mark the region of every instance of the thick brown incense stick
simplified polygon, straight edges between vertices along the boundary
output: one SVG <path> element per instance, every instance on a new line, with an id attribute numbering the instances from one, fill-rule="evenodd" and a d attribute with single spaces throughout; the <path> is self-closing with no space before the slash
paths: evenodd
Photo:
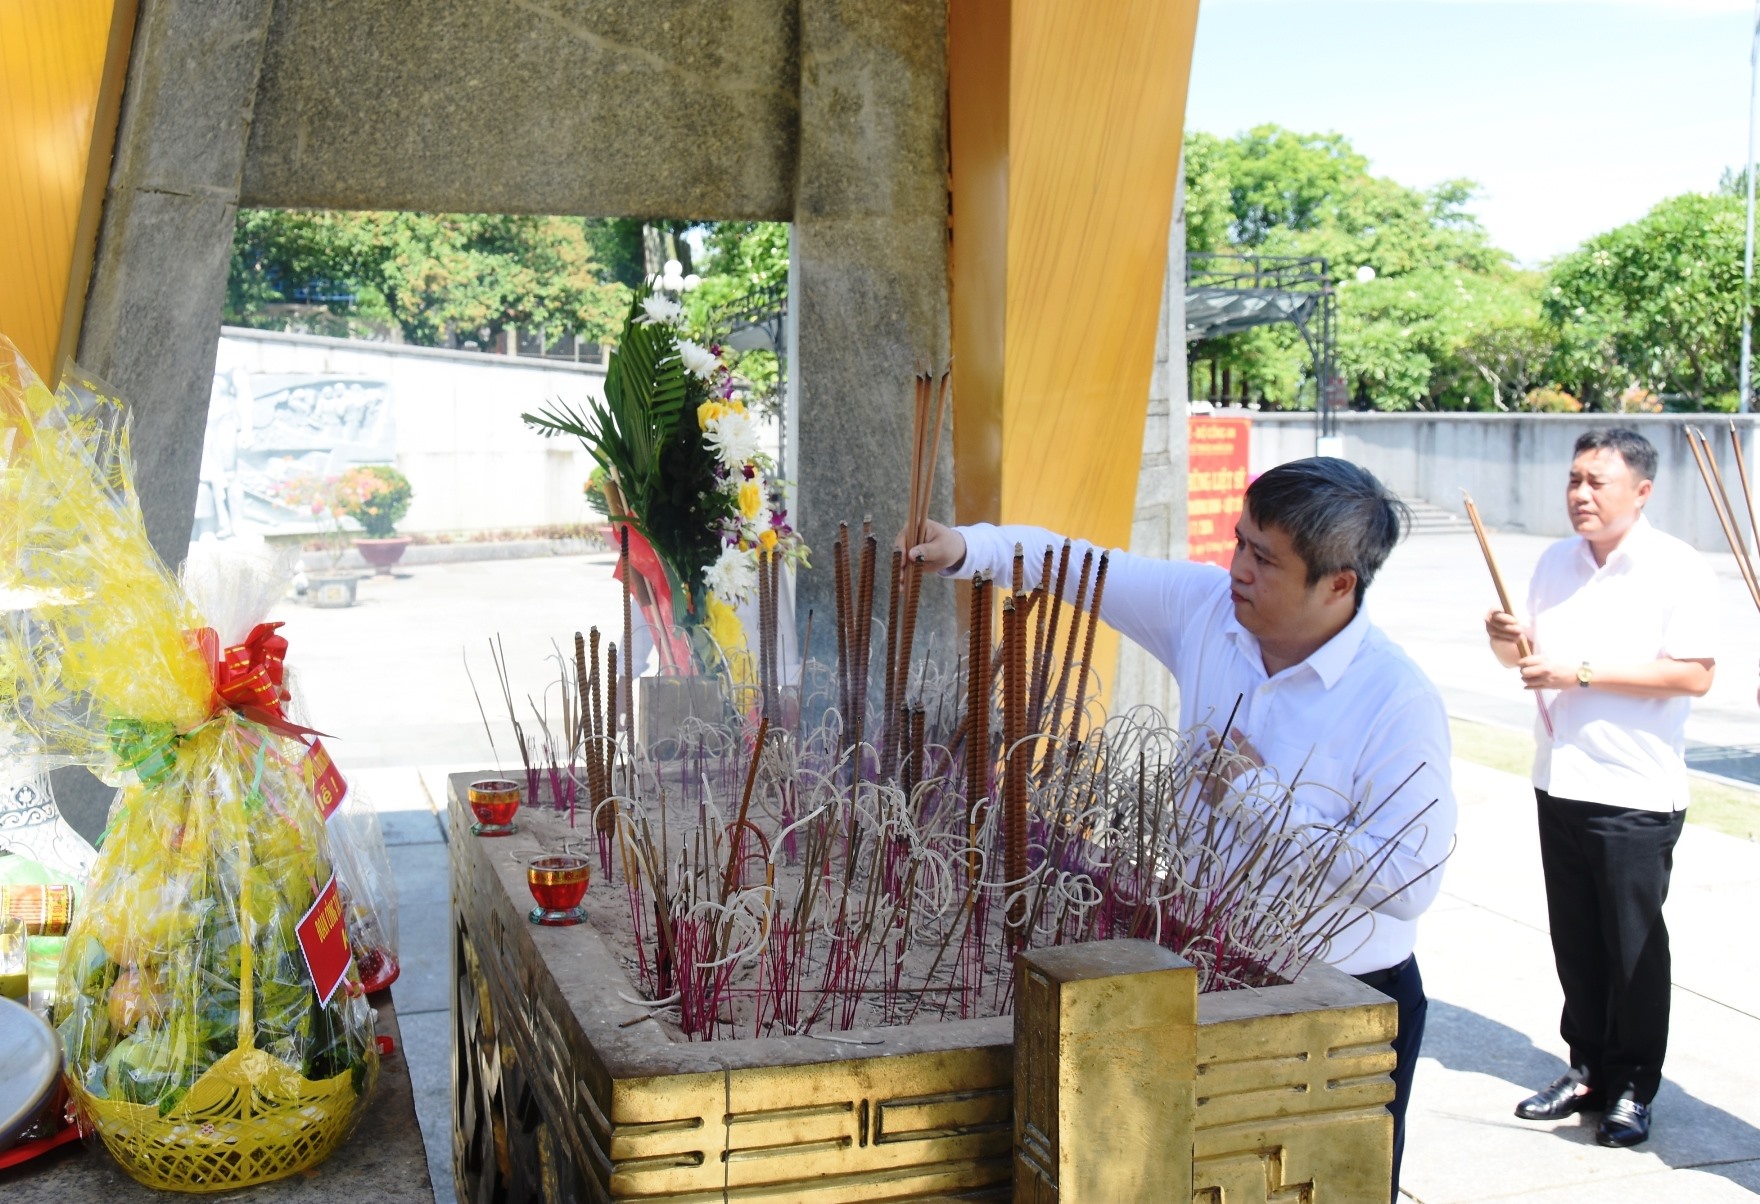
<path id="1" fill-rule="evenodd" d="M 1464 506 L 1474 530 L 1495 588 L 1501 610 L 1507 614 L 1515 614 L 1510 597 L 1490 546 L 1486 532 L 1473 499 L 1463 490 Z M 1542 696 L 1536 691 L 1533 696 L 1544 727 L 1549 736 L 1555 734 L 1549 711 Z M 1517 636 L 1517 650 L 1519 656 L 1525 658 L 1532 655 L 1532 648 L 1525 636 Z"/>
<path id="2" fill-rule="evenodd" d="M 617 748 L 615 733 L 617 718 L 616 701 L 619 686 L 617 645 L 613 642 L 607 646 L 606 662 L 607 706 L 604 725 L 606 737 L 602 745 L 601 770 L 601 782 L 604 793 L 600 801 L 615 791 L 614 778 Z M 626 681 L 626 695 L 633 694 Z"/>
<path id="3" fill-rule="evenodd" d="M 753 747 L 736 820 L 730 831 L 730 853 L 721 888 L 721 902 L 725 903 L 732 890 L 738 872 L 749 807 L 769 725 L 768 717 L 760 721 Z"/>
<path id="4" fill-rule="evenodd" d="M 852 619 L 852 658 L 855 662 L 853 700 L 856 717 L 855 729 L 858 739 L 865 727 L 872 645 L 872 622 L 878 541 L 873 533 L 871 519 L 864 519 L 862 533 L 863 543 L 858 573 L 857 603 Z"/>
<path id="5" fill-rule="evenodd" d="M 1061 666 L 1052 699 L 1049 721 L 1043 726 L 1054 732 L 1060 727 L 1062 713 L 1086 601 L 1089 580 L 1093 565 L 1093 553 L 1090 549 L 1083 557 Z M 1048 758 L 1044 769 L 1049 772 L 1050 762 Z"/>
<path id="6" fill-rule="evenodd" d="M 1059 622 L 1063 605 L 1063 592 L 1066 584 L 1072 545 L 1066 538 L 1059 554 L 1055 583 L 1052 587 L 1049 598 L 1050 609 L 1046 639 L 1040 651 L 1040 659 L 1035 668 L 1029 723 L 1035 728 L 1039 727 L 1044 716 L 1044 708 L 1059 630 Z"/>
<path id="7" fill-rule="evenodd" d="M 979 576 L 972 580 L 967 673 L 966 759 L 968 826 L 969 845 L 973 845 L 983 821 L 983 801 L 988 792 L 990 769 L 990 677 L 989 668 L 991 644 L 990 622 L 992 602 L 989 579 Z M 968 888 L 976 882 L 979 873 L 976 847 L 969 849 L 967 860 Z"/>
<path id="8" fill-rule="evenodd" d="M 833 548 L 833 559 L 835 584 L 837 661 L 840 713 L 844 729 L 848 731 L 853 720 L 850 698 L 850 648 L 849 629 L 851 608 L 848 551 L 848 523 L 841 523 L 839 529 L 839 537 Z"/>
<path id="9" fill-rule="evenodd" d="M 1733 516 L 1726 512 L 1727 494 L 1724 494 L 1724 504 L 1720 504 L 1719 492 L 1713 479 L 1711 449 L 1701 433 L 1689 427 L 1687 434 L 1690 447 L 1714 509 L 1738 564 L 1738 568 L 1756 606 L 1760 609 L 1760 581 L 1756 577 L 1755 567 L 1746 554 L 1745 547 L 1735 527 Z"/>
<path id="10" fill-rule="evenodd" d="M 1024 942 L 1026 855 L 1026 816 L 1028 759 L 1024 749 L 1025 725 L 1025 643 L 1021 620 L 1024 598 L 1018 595 L 1003 600 L 1004 654 L 1004 878 L 1014 897 L 1007 911 L 1006 940 L 1010 951 L 1019 949 Z"/>
<path id="11" fill-rule="evenodd" d="M 896 689 L 897 683 L 894 661 L 900 628 L 902 552 L 894 547 L 890 557 L 887 621 L 883 659 L 884 682 L 882 720 L 885 725 L 881 743 L 880 777 L 882 781 L 891 779 L 896 766 L 897 728 L 895 717 L 898 700 Z"/>
<path id="12" fill-rule="evenodd" d="M 1070 755 L 1074 755 L 1085 713 L 1084 701 L 1091 665 L 1109 561 L 1109 553 L 1102 553 L 1098 563 L 1080 665 L 1068 736 Z"/>

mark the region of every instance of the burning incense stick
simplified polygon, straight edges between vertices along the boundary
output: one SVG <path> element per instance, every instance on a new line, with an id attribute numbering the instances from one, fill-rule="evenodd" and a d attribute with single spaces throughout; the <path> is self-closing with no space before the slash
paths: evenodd
<path id="1" fill-rule="evenodd" d="M 1474 502 L 1470 495 L 1463 489 L 1463 497 L 1466 511 L 1474 529 L 1497 594 L 1501 610 L 1505 613 L 1514 615 L 1512 603 L 1490 546 L 1486 532 Z M 1539 715 L 1549 737 L 1555 734 L 1549 711 L 1539 692 L 1535 691 L 1534 696 Z M 1525 658 L 1533 654 L 1532 648 L 1525 636 L 1518 636 L 1517 643 L 1518 655 Z"/>

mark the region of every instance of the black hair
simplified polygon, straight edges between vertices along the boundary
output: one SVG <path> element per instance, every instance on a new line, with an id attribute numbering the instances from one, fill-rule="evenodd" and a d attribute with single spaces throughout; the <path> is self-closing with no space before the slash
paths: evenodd
<path id="1" fill-rule="evenodd" d="M 1573 452 L 1573 459 L 1589 451 L 1608 449 L 1615 451 L 1632 470 L 1638 480 L 1654 480 L 1658 462 L 1658 454 L 1653 444 L 1641 434 L 1631 428 L 1615 427 L 1592 429 L 1577 438 Z"/>
<path id="2" fill-rule="evenodd" d="M 1367 587 L 1410 523 L 1410 509 L 1372 474 L 1354 463 L 1334 457 L 1314 457 L 1281 464 L 1258 477 L 1245 493 L 1245 507 L 1255 524 L 1285 531 L 1307 568 L 1307 585 L 1312 586 L 1333 573 L 1349 569 L 1356 573 L 1355 601 L 1360 607 Z"/>

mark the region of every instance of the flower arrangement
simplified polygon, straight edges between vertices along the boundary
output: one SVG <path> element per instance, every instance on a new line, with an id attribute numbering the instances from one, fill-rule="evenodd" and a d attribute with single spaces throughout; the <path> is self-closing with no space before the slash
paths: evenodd
<path id="1" fill-rule="evenodd" d="M 359 523 L 369 538 L 384 539 L 394 537 L 396 524 L 406 515 L 413 496 L 413 490 L 406 476 L 390 465 L 373 464 L 353 467 L 342 474 L 339 484 L 345 514 Z"/>
<path id="2" fill-rule="evenodd" d="M 612 521 L 629 525 L 649 543 L 668 580 L 674 625 L 705 631 L 718 651 L 738 628 L 730 613 L 755 593 L 760 553 L 775 555 L 792 564 L 805 564 L 808 550 L 788 522 L 772 460 L 763 452 L 756 425 L 738 394 L 738 383 L 716 342 L 686 337 L 684 309 L 652 283 L 635 291 L 606 375 L 605 400 L 580 413 L 563 403 L 522 419 L 545 435 L 570 434 L 583 441 L 607 477 Z"/>
<path id="3" fill-rule="evenodd" d="M 369 538 L 391 538 L 396 524 L 407 512 L 414 491 L 403 473 L 388 465 L 358 465 L 339 474 L 325 475 L 307 473 L 282 481 L 273 492 L 277 500 L 293 509 L 306 511 L 326 524 L 321 534 L 333 568 L 349 545 L 350 534 L 341 521 L 346 517 L 358 523 Z"/>

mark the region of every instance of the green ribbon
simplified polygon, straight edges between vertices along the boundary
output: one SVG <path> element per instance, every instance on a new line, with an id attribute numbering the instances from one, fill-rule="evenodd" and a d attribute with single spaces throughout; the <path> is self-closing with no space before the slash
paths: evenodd
<path id="1" fill-rule="evenodd" d="M 178 743 L 184 738 L 170 722 L 147 722 L 125 718 L 112 718 L 106 728 L 114 755 L 123 769 L 133 772 L 144 785 L 156 785 L 170 775 L 176 764 Z"/>

